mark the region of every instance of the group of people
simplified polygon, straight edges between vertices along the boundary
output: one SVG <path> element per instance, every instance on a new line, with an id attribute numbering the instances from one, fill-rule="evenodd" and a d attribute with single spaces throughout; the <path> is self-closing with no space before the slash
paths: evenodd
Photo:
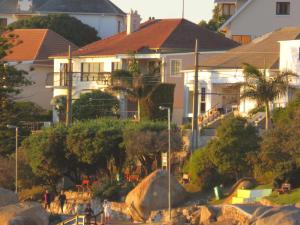
<path id="1" fill-rule="evenodd" d="M 111 204 L 108 200 L 104 200 L 103 204 L 104 224 L 109 224 L 109 223 L 111 220 L 111 216 L 112 212 L 111 208 Z M 86 224 L 88 225 L 90 224 L 92 219 L 95 218 L 96 220 L 96 216 L 94 212 L 91 207 L 91 205 L 92 204 L 88 203 L 85 208 L 84 213 L 86 216 Z M 44 207 L 46 210 L 50 210 L 52 201 L 52 197 L 48 190 L 46 190 L 43 197 Z M 64 207 L 67 202 L 67 198 L 63 190 L 59 193 L 58 199 L 61 212 L 62 213 L 64 213 Z"/>

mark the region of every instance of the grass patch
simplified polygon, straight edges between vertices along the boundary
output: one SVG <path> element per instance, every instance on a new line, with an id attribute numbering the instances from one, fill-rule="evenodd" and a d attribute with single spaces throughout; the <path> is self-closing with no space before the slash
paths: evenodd
<path id="1" fill-rule="evenodd" d="M 274 188 L 272 187 L 274 186 L 270 183 L 271 184 L 266 184 L 258 185 L 256 188 L 255 186 L 255 190 L 270 189 Z"/>
<path id="2" fill-rule="evenodd" d="M 286 194 L 277 195 L 279 194 L 275 192 L 270 196 L 265 198 L 272 202 L 276 204 L 283 205 L 295 204 L 300 202 L 300 188 L 292 190 L 290 193 Z"/>
<path id="3" fill-rule="evenodd" d="M 183 185 L 186 190 L 187 191 L 191 193 L 193 193 L 200 192 L 201 190 L 201 188 L 197 185 L 190 182 L 190 183 Z"/>

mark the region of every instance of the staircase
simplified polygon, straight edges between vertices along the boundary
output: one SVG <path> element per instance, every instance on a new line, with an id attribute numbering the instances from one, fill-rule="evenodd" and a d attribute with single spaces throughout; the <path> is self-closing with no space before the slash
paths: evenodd
<path id="1" fill-rule="evenodd" d="M 258 112 L 252 116 L 250 116 L 252 117 L 248 119 L 248 122 L 252 124 L 257 127 L 261 127 L 264 128 L 264 126 L 263 122 L 265 122 L 266 115 L 265 112 Z"/>
<path id="2" fill-rule="evenodd" d="M 57 224 L 58 225 L 85 225 L 87 224 L 86 217 L 85 215 L 77 215 L 75 216 L 74 216 L 63 221 Z M 96 218 L 92 218 L 89 224 L 90 225 L 97 225 L 97 223 Z"/>

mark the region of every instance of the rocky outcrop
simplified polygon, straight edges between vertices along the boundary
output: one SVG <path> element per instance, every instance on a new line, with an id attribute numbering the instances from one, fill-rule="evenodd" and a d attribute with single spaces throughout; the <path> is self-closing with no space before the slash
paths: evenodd
<path id="1" fill-rule="evenodd" d="M 11 191 L 6 189 L 0 188 L 0 207 L 1 207 L 12 204 L 16 204 L 18 202 L 18 198 L 16 194 L 15 193 Z"/>
<path id="2" fill-rule="evenodd" d="M 47 225 L 49 224 L 49 220 L 47 212 L 42 208 L 40 204 L 36 203 L 33 203 L 27 202 L 25 203 L 13 204 L 5 206 L 0 208 L 0 224 L 3 225 Z"/>
<path id="3" fill-rule="evenodd" d="M 145 221 L 150 215 L 151 211 L 154 211 L 162 209 L 166 209 L 168 206 L 168 172 L 161 170 L 157 170 L 144 179 L 139 185 L 128 194 L 125 201 L 131 212 L 134 220 L 141 221 Z M 172 205 L 173 207 L 183 202 L 186 198 L 187 194 L 185 190 L 176 179 L 175 177 L 171 176 L 171 193 Z"/>
<path id="4" fill-rule="evenodd" d="M 261 211 L 260 213 L 256 213 L 256 217 L 255 215 L 251 224 L 254 225 L 300 225 L 300 209 L 293 206 L 286 206 L 284 207 L 278 207 L 268 208 L 267 210 Z"/>

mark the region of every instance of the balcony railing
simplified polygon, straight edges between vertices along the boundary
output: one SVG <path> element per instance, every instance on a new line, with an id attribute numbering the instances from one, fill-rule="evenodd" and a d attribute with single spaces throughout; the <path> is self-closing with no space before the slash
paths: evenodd
<path id="1" fill-rule="evenodd" d="M 111 84 L 111 73 L 107 72 L 89 73 L 73 72 L 72 74 L 73 82 L 73 86 L 75 86 L 80 82 L 96 82 L 98 85 L 102 85 L 107 86 Z M 68 73 L 62 72 L 54 72 L 56 73 L 51 73 L 47 74 L 46 81 L 46 87 L 67 87 L 68 83 Z"/>

